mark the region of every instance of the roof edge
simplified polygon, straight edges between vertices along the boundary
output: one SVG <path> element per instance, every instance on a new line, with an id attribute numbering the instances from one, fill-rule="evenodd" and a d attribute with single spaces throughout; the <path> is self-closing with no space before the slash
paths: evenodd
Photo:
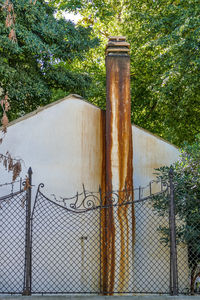
<path id="1" fill-rule="evenodd" d="M 35 110 L 32 112 L 31 112 L 8 123 L 8 127 L 9 127 L 27 119 L 49 108 L 66 100 L 70 98 L 75 98 L 83 101 L 99 110 L 104 111 L 106 111 L 86 100 L 81 96 L 77 94 L 69 94 L 69 95 L 56 101 L 55 101 L 44 106 L 39 107 Z M 180 148 L 166 140 L 159 136 L 139 126 L 132 123 L 132 126 L 134 126 L 139 129 L 151 135 L 168 144 L 174 147 L 178 150 L 180 150 Z M 1 125 L 0 129 L 0 131 L 2 127 Z"/>
<path id="2" fill-rule="evenodd" d="M 181 149 L 177 146 L 168 141 L 161 137 L 149 131 L 148 130 L 141 127 L 135 124 L 132 124 L 132 126 L 134 126 L 139 129 L 153 136 L 166 143 L 174 147 L 178 150 L 179 150 Z"/>
<path id="3" fill-rule="evenodd" d="M 9 122 L 7 127 L 9 127 L 27 119 L 47 109 L 64 101 L 70 98 L 75 98 L 83 101 L 95 107 L 96 108 L 101 110 L 101 109 L 83 98 L 83 97 L 77 94 L 69 94 L 69 95 L 56 101 L 55 101 L 44 106 L 39 107 L 35 110 L 29 113 L 25 114 L 25 115 L 14 120 L 10 122 Z M 0 131 L 2 127 L 1 125 L 0 129 Z"/>

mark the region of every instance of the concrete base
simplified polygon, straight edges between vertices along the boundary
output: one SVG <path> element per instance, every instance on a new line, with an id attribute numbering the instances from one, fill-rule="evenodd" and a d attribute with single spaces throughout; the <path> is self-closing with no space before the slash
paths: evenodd
<path id="1" fill-rule="evenodd" d="M 0 295 L 0 300 L 87 300 L 85 299 L 92 300 L 195 300 L 200 300 L 200 295 L 190 296 L 181 295 L 177 296 L 161 295 L 128 295 L 120 296 L 122 295 L 110 296 L 89 295 L 45 295 L 44 296 L 38 295 L 29 296 L 13 295 Z"/>

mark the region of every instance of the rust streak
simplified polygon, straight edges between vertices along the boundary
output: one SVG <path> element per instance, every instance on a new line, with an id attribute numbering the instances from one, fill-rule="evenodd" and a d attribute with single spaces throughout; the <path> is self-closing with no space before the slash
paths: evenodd
<path id="1" fill-rule="evenodd" d="M 120 70 L 120 74 L 118 86 L 119 91 L 118 100 L 119 98 L 118 107 L 118 140 L 119 170 L 119 187 L 120 191 L 124 190 L 126 185 L 128 192 L 128 196 L 132 198 L 133 196 L 133 179 L 132 150 L 132 139 L 131 116 L 130 89 L 130 60 L 129 56 L 118 58 L 118 63 Z M 125 291 L 127 284 L 129 280 L 128 277 L 130 273 L 128 270 L 130 268 L 129 249 L 129 242 L 130 238 L 129 225 L 130 220 L 128 220 L 128 206 L 122 206 L 118 208 L 118 216 L 120 227 L 120 237 L 121 249 L 120 258 L 120 274 L 119 291 Z M 127 193 L 121 192 L 120 198 L 121 202 L 126 201 Z"/>
<path id="2" fill-rule="evenodd" d="M 121 191 L 119 197 L 121 202 L 128 200 L 127 196 L 133 199 L 133 152 L 132 137 L 131 114 L 130 89 L 130 58 L 128 54 L 128 46 L 124 42 L 120 49 L 120 44 L 116 41 L 110 46 L 109 43 L 107 48 L 106 65 L 107 99 L 106 110 L 106 193 L 110 195 L 113 189 Z M 129 274 L 130 262 L 129 254 L 130 242 L 132 236 L 134 246 L 135 230 L 135 220 L 134 207 L 132 207 L 132 221 L 128 217 L 128 206 L 124 205 L 119 207 L 114 213 L 112 206 L 104 212 L 104 218 L 102 223 L 104 235 L 103 241 L 104 245 L 103 252 L 103 290 L 105 294 L 111 295 L 117 286 L 119 292 L 125 292 L 129 281 L 128 278 Z M 106 205 L 111 204 L 111 198 L 106 197 L 105 202 Z M 119 273 L 115 281 L 115 267 L 119 268 Z M 120 243 L 120 249 L 115 249 L 116 238 L 119 245 Z M 116 256 L 120 256 L 120 260 L 116 262 Z M 129 192 L 124 192 L 125 186 Z M 117 40 L 114 36 L 113 41 Z M 114 46 L 116 51 L 112 50 Z M 117 225 L 117 232 L 115 227 Z"/>
<path id="3" fill-rule="evenodd" d="M 101 254 L 101 271 L 100 288 L 100 292 L 103 293 L 107 287 L 105 283 L 107 282 L 106 280 L 106 276 L 107 256 L 107 251 L 106 246 L 107 242 L 106 231 L 106 218 L 105 209 L 101 209 L 101 225 L 100 223 L 101 229 L 101 250 L 100 248 Z M 105 140 L 106 134 L 106 115 L 105 111 L 101 111 L 101 119 L 100 117 L 101 125 L 100 123 L 101 129 L 101 145 L 102 161 L 101 182 L 101 189 L 102 197 L 101 199 L 103 207 L 105 204 L 105 198 L 103 197 L 105 194 L 105 190 L 106 180 L 105 182 L 106 176 L 105 178 L 106 170 L 106 161 L 105 146 L 106 138 Z"/>
<path id="4" fill-rule="evenodd" d="M 102 193 L 105 193 L 105 171 L 106 167 L 105 160 L 106 159 L 105 154 L 105 138 L 106 130 L 105 132 L 106 120 L 106 112 L 102 110 L 101 109 L 100 125 L 101 131 L 101 135 L 100 140 L 101 140 L 100 144 L 102 156 L 102 160 L 101 167 L 102 165 L 101 172 L 101 187 Z"/>
<path id="5" fill-rule="evenodd" d="M 112 99 L 113 89 L 112 91 L 113 85 L 113 77 L 115 72 L 113 72 L 112 64 L 110 61 L 111 57 L 106 57 L 107 75 L 107 90 L 106 123 L 106 194 L 112 197 L 111 192 L 113 190 L 112 179 L 112 158 L 113 136 L 113 106 Z M 115 236 L 114 217 L 113 208 L 111 207 L 108 209 L 106 209 L 106 218 L 105 222 L 106 230 L 106 235 L 107 239 L 106 244 L 106 259 L 107 259 L 105 267 L 105 271 L 106 273 L 104 286 L 106 286 L 104 290 L 105 294 L 112 295 L 114 288 L 115 263 Z M 106 197 L 106 205 L 109 205 L 111 201 L 110 201 L 109 197 Z"/>
<path id="6" fill-rule="evenodd" d="M 103 290 L 104 294 L 112 295 L 114 289 L 115 267 L 115 234 L 114 217 L 113 208 L 111 207 L 106 209 L 105 210 L 105 219 L 103 224 L 105 235 L 105 244 L 103 264 Z M 107 95 L 106 118 L 106 193 L 107 197 L 105 199 L 105 205 L 109 205 L 112 201 L 112 197 L 111 192 L 113 187 L 112 184 L 112 153 L 113 139 L 112 141 L 113 130 L 112 126 L 113 120 L 113 112 L 112 103 L 110 100 L 112 96 L 112 69 L 109 68 L 110 65 L 106 58 L 107 72 Z"/>

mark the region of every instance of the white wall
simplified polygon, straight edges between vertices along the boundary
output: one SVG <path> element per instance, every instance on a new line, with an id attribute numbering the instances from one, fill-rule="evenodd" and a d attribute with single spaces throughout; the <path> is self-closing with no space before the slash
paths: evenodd
<path id="1" fill-rule="evenodd" d="M 25 118 L 18 122 L 14 122 L 9 128 L 0 150 L 4 154 L 8 149 L 13 157 L 22 158 L 24 162 L 22 176 L 25 176 L 30 165 L 33 171 L 33 183 L 36 187 L 42 181 L 45 185 L 44 192 L 49 196 L 54 193 L 59 199 L 59 196 L 68 197 L 72 196 L 78 191 L 82 190 L 82 184 L 84 183 L 88 190 L 98 190 L 102 170 L 101 131 L 101 113 L 99 109 L 71 95 L 64 101 L 59 102 L 55 105 L 51 105 L 44 109 L 38 112 L 30 114 L 30 117 Z M 1 179 L 1 183 L 11 180 L 11 176 L 1 170 L 1 174 L 5 175 Z"/>
<path id="2" fill-rule="evenodd" d="M 153 292 L 158 289 L 166 291 L 169 284 L 169 279 L 164 276 L 165 272 L 169 272 L 169 248 L 162 243 L 160 243 L 161 233 L 155 231 L 160 227 L 159 226 L 167 227 L 168 221 L 168 217 L 159 217 L 153 213 L 149 200 L 143 204 L 139 203 L 135 204 L 136 228 L 135 256 L 134 259 L 135 281 L 135 288 L 140 291 L 141 287 L 141 283 L 138 278 L 143 280 L 148 288 Z M 133 154 L 134 176 L 134 188 L 139 186 L 143 187 L 147 186 L 151 180 L 156 179 L 155 169 L 165 165 L 169 166 L 179 158 L 180 152 L 176 147 L 145 130 L 133 125 L 132 129 L 133 137 Z M 184 290 L 188 283 L 187 249 L 182 246 L 184 245 L 178 245 L 177 249 L 178 253 L 178 257 L 182 257 L 178 264 L 178 268 L 186 271 L 180 273 L 181 279 L 179 282 L 179 286 L 180 290 Z M 152 193 L 160 191 L 160 184 L 152 184 Z M 143 192 L 142 197 L 150 195 L 148 186 Z M 136 201 L 138 198 L 138 193 L 136 190 L 135 195 Z M 163 269 L 163 274 L 156 271 Z"/>
<path id="3" fill-rule="evenodd" d="M 72 95 L 61 101 L 48 105 L 44 108 L 30 114 L 18 121 L 13 122 L 8 128 L 8 131 L 0 148 L 1 153 L 5 153 L 8 149 L 13 157 L 20 158 L 24 161 L 22 176 L 25 176 L 30 165 L 33 171 L 33 184 L 37 186 L 42 181 L 45 185 L 44 191 L 49 196 L 54 193 L 59 199 L 59 196 L 66 197 L 74 195 L 76 192 L 82 190 L 82 184 L 84 183 L 87 189 L 95 191 L 101 183 L 102 173 L 102 118 L 100 109 Z M 178 159 L 179 153 L 178 149 L 174 146 L 144 130 L 143 129 L 133 125 L 132 129 L 133 135 L 133 154 L 134 176 L 134 187 L 144 186 L 155 177 L 154 173 L 154 169 L 164 165 L 169 165 Z M 0 184 L 5 182 L 11 180 L 11 174 L 7 174 L 1 166 L 1 173 Z"/>
<path id="4" fill-rule="evenodd" d="M 135 187 L 147 185 L 150 181 L 156 178 L 155 173 L 155 169 L 165 165 L 170 165 L 177 160 L 180 154 L 178 148 L 156 136 L 145 130 L 134 125 L 132 126 L 133 140 L 133 154 L 134 176 L 134 185 Z"/>
<path id="5" fill-rule="evenodd" d="M 103 137 L 102 124 L 102 113 L 100 109 L 82 100 L 78 97 L 72 95 L 66 98 L 37 111 L 32 113 L 18 121 L 13 122 L 9 127 L 0 151 L 5 153 L 8 149 L 12 156 L 22 158 L 25 164 L 23 168 L 22 176 L 25 176 L 29 166 L 32 166 L 33 174 L 34 194 L 39 183 L 43 182 L 46 185 L 42 192 L 48 197 L 53 198 L 52 194 L 55 194 L 57 199 L 60 197 L 70 197 L 76 194 L 77 191 L 81 192 L 83 182 L 87 190 L 92 191 L 97 191 L 103 175 L 102 164 L 103 159 L 102 150 Z M 137 126 L 132 126 L 133 138 L 133 155 L 134 177 L 134 187 L 145 186 L 155 177 L 154 173 L 154 169 L 164 165 L 169 165 L 178 159 L 179 153 L 177 148 Z M 151 244 L 151 227 L 156 225 L 151 223 L 153 219 L 148 219 L 149 210 L 148 206 L 138 207 L 136 205 L 136 236 L 135 251 L 143 249 L 134 263 L 134 272 L 137 278 L 137 273 L 144 269 L 148 269 L 148 262 L 151 258 L 152 264 L 156 269 L 156 264 L 163 264 L 163 269 L 169 270 L 166 264 L 169 258 L 167 250 L 165 256 L 165 261 L 160 254 L 165 252 L 165 248 L 155 250 L 155 246 L 145 250 L 147 243 Z M 1 167 L 1 183 L 11 180 L 11 174 L 6 173 Z M 156 283 L 163 284 L 159 278 L 152 280 L 152 292 L 154 291 Z M 144 271 L 143 278 L 144 282 L 150 279 L 150 273 Z M 143 218 L 140 220 L 140 211 L 138 209 L 143 209 Z M 0 190 L 1 196 L 7 192 L 1 188 Z M 187 267 L 186 254 L 185 261 L 180 262 Z M 141 228 L 143 228 L 142 240 L 141 237 Z M 158 233 L 157 241 L 158 243 L 160 238 Z M 138 289 L 141 283 L 136 283 Z M 168 286 L 168 279 L 164 284 Z M 158 219 L 158 223 L 163 221 Z M 138 262 L 140 259 L 141 265 Z"/>

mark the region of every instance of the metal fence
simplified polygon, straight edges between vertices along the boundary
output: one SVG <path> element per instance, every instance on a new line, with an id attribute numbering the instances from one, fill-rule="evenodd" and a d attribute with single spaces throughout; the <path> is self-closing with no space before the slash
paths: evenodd
<path id="1" fill-rule="evenodd" d="M 9 197 L 0 198 L 1 207 L 0 212 L 0 242 L 1 246 L 0 257 L 0 293 L 22 293 L 26 295 L 35 294 L 78 293 L 103 294 L 107 295 L 116 294 L 150 293 L 171 294 L 198 292 L 198 277 L 200 273 L 199 262 L 200 254 L 197 241 L 193 247 L 179 238 L 182 227 L 190 226 L 191 238 L 199 239 L 197 230 L 200 231 L 199 224 L 195 221 L 191 224 L 178 218 L 175 207 L 174 198 L 173 174 L 171 174 L 167 186 L 160 182 L 150 183 L 147 187 L 134 190 L 135 200 L 131 199 L 129 191 L 114 191 L 110 193 L 104 193 L 100 188 L 98 192 L 89 192 L 83 186 L 83 192 L 73 197 L 53 201 L 44 195 L 41 189 L 43 185 L 39 185 L 33 209 L 31 214 L 31 190 L 32 172 L 29 168 L 29 181 L 25 191 L 21 190 L 10 194 Z M 157 195 L 167 198 L 167 213 L 157 209 Z"/>
<path id="2" fill-rule="evenodd" d="M 22 188 L 21 181 L 19 190 L 14 192 L 14 184 L 15 186 L 20 182 L 15 182 L 17 183 L 12 183 L 1 185 L 1 188 L 6 188 L 7 191 L 10 190 L 9 194 L 5 196 L 0 197 L 0 293 L 23 293 L 24 287 L 24 281 L 25 277 L 24 268 L 26 259 L 25 258 L 26 253 L 25 249 L 26 245 L 26 223 L 27 201 L 26 192 Z"/>

